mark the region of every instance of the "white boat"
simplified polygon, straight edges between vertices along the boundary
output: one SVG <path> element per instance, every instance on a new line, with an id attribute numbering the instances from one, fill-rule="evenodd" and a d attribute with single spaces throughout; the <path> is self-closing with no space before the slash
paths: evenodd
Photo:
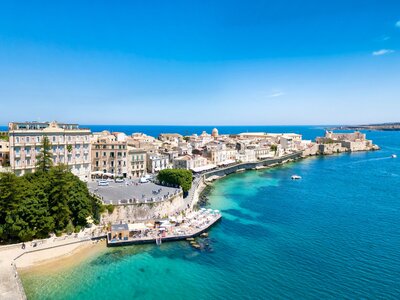
<path id="1" fill-rule="evenodd" d="M 298 175 L 292 175 L 291 178 L 293 180 L 297 180 L 302 179 L 302 177 Z"/>
<path id="2" fill-rule="evenodd" d="M 396 154 L 392 154 L 391 158 L 392 157 L 393 158 L 397 158 L 397 155 Z"/>

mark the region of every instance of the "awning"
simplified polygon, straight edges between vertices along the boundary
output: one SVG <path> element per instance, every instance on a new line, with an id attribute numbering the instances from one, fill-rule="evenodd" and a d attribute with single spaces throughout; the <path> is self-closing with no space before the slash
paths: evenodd
<path id="1" fill-rule="evenodd" d="M 209 164 L 201 167 L 191 168 L 192 171 L 196 173 L 212 169 L 216 168 L 216 165 L 214 164 Z"/>
<path id="2" fill-rule="evenodd" d="M 235 163 L 236 161 L 232 159 L 228 159 L 230 160 L 226 160 L 217 164 L 220 166 L 223 165 L 227 165 Z"/>
<path id="3" fill-rule="evenodd" d="M 90 175 L 100 175 L 105 174 L 101 171 L 95 171 L 90 173 L 92 174 Z"/>
<path id="4" fill-rule="evenodd" d="M 129 231 L 137 231 L 146 230 L 149 228 L 143 223 L 135 223 L 133 224 L 128 224 Z"/>

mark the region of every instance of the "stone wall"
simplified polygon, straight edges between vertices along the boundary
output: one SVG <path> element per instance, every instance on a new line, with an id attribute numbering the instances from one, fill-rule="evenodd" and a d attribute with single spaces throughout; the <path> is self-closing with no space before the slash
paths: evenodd
<path id="1" fill-rule="evenodd" d="M 319 145 L 319 153 L 323 155 L 328 155 L 336 153 L 340 153 L 348 151 L 345 147 L 344 148 L 340 142 L 336 143 L 320 144 Z"/>
<path id="2" fill-rule="evenodd" d="M 107 223 L 117 224 L 121 222 L 124 223 L 130 223 L 144 221 L 152 219 L 157 219 L 165 216 L 166 215 L 171 215 L 177 212 L 178 213 L 187 208 L 188 202 L 186 198 L 183 198 L 183 193 L 179 193 L 179 194 L 166 201 L 159 202 L 141 203 L 135 204 L 115 205 L 112 215 L 107 212 L 103 213 L 100 223 L 104 225 L 109 224 Z"/>
<path id="3" fill-rule="evenodd" d="M 290 154 L 277 158 L 273 158 L 251 163 L 244 163 L 231 166 L 226 168 L 214 170 L 206 173 L 202 176 L 206 179 L 212 176 L 220 176 L 220 177 L 234 173 L 239 170 L 242 169 L 248 170 L 257 168 L 258 167 L 263 167 L 270 166 L 275 164 L 282 163 L 285 161 L 293 159 L 297 159 L 301 157 L 302 153 L 300 152 L 295 152 L 297 153 Z"/>

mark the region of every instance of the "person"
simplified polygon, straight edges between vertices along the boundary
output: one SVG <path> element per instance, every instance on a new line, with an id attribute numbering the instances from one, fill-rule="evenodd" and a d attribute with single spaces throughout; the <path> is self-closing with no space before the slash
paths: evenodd
<path id="1" fill-rule="evenodd" d="M 24 242 L 23 242 L 21 247 L 23 251 L 25 248 L 26 247 Z"/>

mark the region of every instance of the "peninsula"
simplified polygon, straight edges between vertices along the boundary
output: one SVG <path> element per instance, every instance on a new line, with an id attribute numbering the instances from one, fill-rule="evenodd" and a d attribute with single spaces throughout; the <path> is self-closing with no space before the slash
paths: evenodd
<path id="1" fill-rule="evenodd" d="M 382 123 L 378 124 L 358 125 L 345 125 L 337 127 L 331 128 L 331 130 L 361 130 L 382 131 L 399 131 L 400 129 L 400 122 L 394 122 L 392 123 Z"/>
<path id="2" fill-rule="evenodd" d="M 194 240 L 222 218 L 220 211 L 198 207 L 200 192 L 213 181 L 230 174 L 247 170 L 257 170 L 316 155 L 327 155 L 345 152 L 379 150 L 362 132 L 346 133 L 334 133 L 330 131 L 312 141 L 302 139 L 302 135 L 295 133 L 278 133 L 252 132 L 233 134 L 220 134 L 216 127 L 210 134 L 206 132 L 184 136 L 174 133 L 160 134 L 157 138 L 141 133 L 135 133 L 129 136 L 122 132 L 111 132 L 105 131 L 94 133 L 76 124 L 51 122 L 39 123 L 35 122 L 17 123 L 9 123 L 9 130 L 2 133 L 0 144 L 0 194 L 11 202 L 17 199 L 16 205 L 27 205 L 23 197 L 24 189 L 16 188 L 15 184 L 34 185 L 36 180 L 46 181 L 49 187 L 41 191 L 43 184 L 31 189 L 45 194 L 51 191 L 42 201 L 49 201 L 47 205 L 66 205 L 61 208 L 64 214 L 43 216 L 40 224 L 36 224 L 37 217 L 33 216 L 20 224 L 21 231 L 15 231 L 7 216 L 3 214 L 0 223 L 2 244 L 13 241 L 10 245 L 1 246 L 2 258 L 0 266 L 5 284 L 0 285 L 0 294 L 6 299 L 24 299 L 23 287 L 19 281 L 16 266 L 28 266 L 42 261 L 44 257 L 36 252 L 47 251 L 46 257 L 52 258 L 67 254 L 81 245 L 106 240 L 109 246 L 146 243 L 158 243 L 183 239 L 188 239 L 193 247 L 200 250 L 202 246 Z M 25 220 L 19 209 L 7 212 L 19 220 Z M 75 193 L 80 193 L 82 211 L 78 209 Z M 16 194 L 4 193 L 10 186 L 15 188 Z M 55 196 L 61 201 L 52 201 Z M 41 224 L 46 221 L 46 228 Z"/>

